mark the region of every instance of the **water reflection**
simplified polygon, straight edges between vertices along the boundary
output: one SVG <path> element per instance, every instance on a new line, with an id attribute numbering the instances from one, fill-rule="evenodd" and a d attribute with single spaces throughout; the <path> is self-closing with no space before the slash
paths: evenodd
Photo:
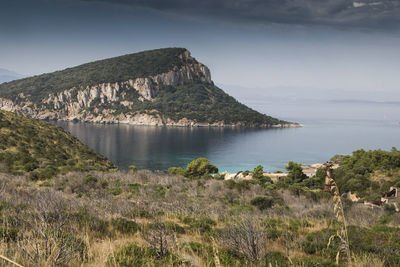
<path id="1" fill-rule="evenodd" d="M 198 157 L 206 157 L 222 171 L 226 170 L 232 172 L 242 170 L 251 169 L 261 163 L 268 170 L 284 169 L 287 162 L 291 160 L 307 163 L 324 162 L 336 154 L 347 154 L 359 148 L 370 149 L 389 149 L 393 146 L 400 146 L 400 127 L 391 125 L 382 125 L 370 122 L 366 123 L 345 123 L 341 122 L 326 124 L 306 124 L 304 128 L 280 129 L 209 128 L 163 127 L 121 125 L 107 125 L 86 123 L 54 122 L 70 132 L 96 151 L 106 156 L 120 168 L 127 169 L 129 165 L 135 165 L 140 168 L 166 170 L 172 166 L 185 166 L 192 160 Z"/>

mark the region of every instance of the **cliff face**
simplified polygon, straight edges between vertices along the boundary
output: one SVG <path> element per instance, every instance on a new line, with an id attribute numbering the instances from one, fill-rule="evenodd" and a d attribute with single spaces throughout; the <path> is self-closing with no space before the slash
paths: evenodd
<path id="1" fill-rule="evenodd" d="M 209 69 L 203 64 L 197 62 L 195 63 L 189 63 L 179 68 L 175 67 L 170 71 L 152 76 L 138 78 L 120 82 L 108 83 L 103 83 L 92 86 L 70 88 L 56 94 L 50 94 L 39 104 L 34 104 L 23 94 L 19 94 L 15 101 L 4 98 L 0 98 L 0 109 L 20 113 L 27 116 L 40 119 L 95 122 L 108 123 L 125 123 L 141 125 L 179 125 L 184 126 L 196 123 L 188 120 L 174 121 L 169 119 L 164 120 L 160 114 L 145 114 L 141 113 L 135 114 L 122 114 L 114 115 L 111 109 L 104 109 L 100 112 L 94 108 L 94 112 L 88 112 L 85 110 L 91 107 L 94 101 L 100 101 L 101 104 L 109 104 L 114 102 L 118 102 L 122 105 L 128 107 L 134 105 L 133 101 L 125 100 L 130 91 L 133 90 L 139 95 L 138 100 L 142 102 L 147 101 L 152 101 L 156 96 L 162 86 L 175 86 L 187 84 L 196 80 L 206 83 L 212 84 L 211 75 Z M 193 61 L 188 50 L 179 56 L 183 59 Z"/>
<path id="2" fill-rule="evenodd" d="M 188 126 L 214 126 L 239 125 L 273 127 L 283 127 L 294 126 L 275 119 L 271 122 L 260 120 L 247 122 L 245 116 L 242 121 L 238 119 L 227 119 L 222 115 L 207 119 L 207 109 L 213 112 L 218 109 L 214 87 L 209 69 L 204 65 L 192 58 L 189 51 L 182 49 L 175 59 L 177 64 L 170 66 L 167 71 L 141 77 L 137 77 L 113 82 L 104 82 L 88 85 L 80 84 L 72 87 L 59 90 L 49 90 L 49 94 L 43 94 L 40 88 L 36 90 L 43 95 L 38 99 L 31 96 L 36 92 L 13 89 L 16 93 L 2 96 L 0 87 L 0 109 L 14 112 L 39 119 L 108 123 L 127 123 L 137 125 L 165 125 Z M 187 100 L 175 100 L 183 95 L 170 95 L 175 92 L 176 88 L 180 88 L 183 94 L 187 94 Z M 193 92 L 182 90 L 194 84 L 202 85 Z M 226 101 L 226 96 L 219 88 L 218 96 L 221 100 Z M 39 79 L 37 83 L 53 79 L 51 75 L 43 79 Z M 238 105 L 238 103 L 229 98 L 228 105 Z M 196 99 L 195 105 L 191 104 L 192 97 Z M 247 112 L 255 112 L 244 106 Z M 186 113 L 194 108 L 194 113 Z M 196 106 L 202 107 L 200 112 Z M 256 112 L 258 116 L 266 116 Z M 176 110 L 173 114 L 170 110 Z M 174 101 L 178 101 L 176 105 Z"/>

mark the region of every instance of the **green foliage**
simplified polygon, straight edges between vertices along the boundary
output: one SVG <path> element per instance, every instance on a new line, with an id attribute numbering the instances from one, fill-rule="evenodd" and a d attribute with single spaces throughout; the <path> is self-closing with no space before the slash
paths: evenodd
<path id="1" fill-rule="evenodd" d="M 293 183 L 299 183 L 306 179 L 307 179 L 307 177 L 303 172 L 303 170 L 300 163 L 295 163 L 297 162 L 290 161 L 286 167 L 287 172 L 288 170 L 288 174 L 287 178 Z"/>
<path id="2" fill-rule="evenodd" d="M 80 229 L 87 229 L 91 231 L 96 232 L 98 236 L 102 237 L 111 235 L 110 234 L 109 227 L 109 222 L 98 218 L 98 217 L 91 215 L 87 209 L 81 209 L 76 213 L 72 214 L 71 218 L 72 216 L 73 221 L 77 222 L 78 225 Z"/>
<path id="3" fill-rule="evenodd" d="M 129 169 L 131 173 L 135 173 L 137 170 L 137 166 L 133 165 L 131 165 L 130 164 Z"/>
<path id="4" fill-rule="evenodd" d="M 233 266 L 244 266 L 246 263 L 246 257 L 236 250 L 229 248 L 223 248 L 218 251 L 218 257 L 222 266 L 230 267 Z"/>
<path id="5" fill-rule="evenodd" d="M 180 226 L 180 225 L 173 222 L 167 222 L 166 225 L 167 230 L 175 233 L 181 234 L 185 234 L 185 230 L 184 227 Z"/>
<path id="6" fill-rule="evenodd" d="M 260 113 L 245 106 L 219 88 L 211 84 L 199 83 L 193 83 L 174 87 L 168 86 L 161 88 L 157 96 L 154 101 L 142 103 L 142 107 L 137 108 L 141 110 L 156 110 L 164 116 L 176 121 L 185 118 L 199 122 L 213 123 L 222 122 L 229 124 L 239 124 L 245 126 L 255 126 L 276 124 L 285 122 Z"/>
<path id="7" fill-rule="evenodd" d="M 366 151 L 362 149 L 360 150 L 354 151 L 352 155 L 341 156 L 341 160 L 340 167 L 334 170 L 334 176 L 340 192 L 350 192 L 357 193 L 358 196 L 365 197 L 373 199 L 378 197 L 383 193 L 387 192 L 390 186 L 400 186 L 400 177 L 392 175 L 394 172 L 400 169 L 400 151 L 393 148 L 391 152 L 382 150 Z M 390 180 L 378 181 L 376 182 L 371 180 L 371 177 L 376 172 L 386 173 Z"/>
<path id="8" fill-rule="evenodd" d="M 168 253 L 163 258 L 159 259 L 156 252 L 152 248 L 140 247 L 134 244 L 123 247 L 123 248 L 115 254 L 115 256 L 110 258 L 107 265 L 110 266 L 116 266 L 115 265 L 122 267 L 130 267 L 135 266 L 139 267 L 143 266 L 180 266 L 184 264 L 184 261 L 174 254 Z"/>
<path id="9" fill-rule="evenodd" d="M 265 263 L 266 264 L 262 266 L 273 266 L 286 267 L 290 267 L 290 262 L 286 256 L 279 252 L 270 252 L 268 253 L 267 253 L 263 260 Z"/>
<path id="10" fill-rule="evenodd" d="M 44 122 L 24 117 L 10 112 L 0 111 L 0 166 L 0 172 L 5 172 L 17 175 L 28 173 L 33 180 L 43 180 L 51 178 L 60 173 L 65 173 L 71 171 L 83 171 L 98 170 L 105 171 L 114 168 L 113 164 L 100 154 L 96 153 L 78 140 L 60 128 Z"/>
<path id="11" fill-rule="evenodd" d="M 243 180 L 235 181 L 231 179 L 232 180 L 228 180 L 224 181 L 225 186 L 229 188 L 230 189 L 236 189 L 237 191 L 241 193 L 245 191 L 250 190 L 251 186 L 257 183 L 253 180 Z"/>
<path id="12" fill-rule="evenodd" d="M 323 266 L 326 267 L 339 267 L 343 266 L 344 267 L 343 265 L 338 265 L 335 263 L 331 261 L 327 260 L 323 258 L 316 257 L 308 258 L 302 257 L 304 258 L 295 258 L 293 259 L 293 263 L 297 266 L 317 267 Z"/>
<path id="13" fill-rule="evenodd" d="M 400 231 L 398 227 L 392 227 L 381 225 L 370 228 L 366 228 L 357 226 L 349 226 L 348 228 L 350 248 L 352 252 L 361 255 L 366 252 L 374 254 L 385 262 L 385 266 L 398 266 L 400 263 Z M 327 229 L 320 231 L 311 233 L 307 235 L 306 240 L 303 244 L 303 249 L 306 253 L 325 256 L 332 260 L 335 259 L 339 244 L 339 240 L 335 239 L 334 240 L 329 248 L 327 248 L 329 237 L 335 234 L 337 230 L 331 229 Z"/>
<path id="14" fill-rule="evenodd" d="M 185 217 L 182 219 L 182 223 L 186 224 L 192 232 L 198 232 L 201 234 L 210 233 L 212 230 L 213 226 L 216 226 L 216 222 L 213 220 L 209 218 L 205 217 L 198 219 L 191 217 Z"/>
<path id="15" fill-rule="evenodd" d="M 0 240 L 7 242 L 14 241 L 18 240 L 17 239 L 18 233 L 18 229 L 12 228 L 4 228 L 0 227 Z"/>
<path id="16" fill-rule="evenodd" d="M 272 184 L 272 180 L 267 176 L 264 176 L 263 166 L 259 165 L 256 167 L 255 167 L 252 173 L 252 178 L 256 180 L 259 184 L 264 185 L 268 184 Z M 245 175 L 245 173 L 242 174 Z"/>
<path id="17" fill-rule="evenodd" d="M 252 173 L 252 177 L 255 179 L 261 179 L 263 176 L 263 166 L 259 165 L 256 167 L 255 167 Z"/>
<path id="18" fill-rule="evenodd" d="M 210 175 L 218 172 L 218 168 L 214 165 L 211 165 L 209 160 L 205 158 L 199 158 L 189 163 L 185 170 L 185 176 L 189 178 L 198 178 Z"/>
<path id="19" fill-rule="evenodd" d="M 168 174 L 173 175 L 179 175 L 184 176 L 185 174 L 185 170 L 184 170 L 180 167 L 170 167 L 168 170 Z"/>
<path id="20" fill-rule="evenodd" d="M 138 224 L 131 220 L 128 220 L 124 218 L 117 218 L 111 220 L 111 225 L 113 228 L 121 233 L 126 234 L 133 234 L 137 232 L 139 227 Z"/>
<path id="21" fill-rule="evenodd" d="M 255 206 L 261 210 L 271 209 L 274 204 L 274 198 L 270 196 L 258 196 L 254 198 L 250 201 L 251 206 L 252 205 Z"/>

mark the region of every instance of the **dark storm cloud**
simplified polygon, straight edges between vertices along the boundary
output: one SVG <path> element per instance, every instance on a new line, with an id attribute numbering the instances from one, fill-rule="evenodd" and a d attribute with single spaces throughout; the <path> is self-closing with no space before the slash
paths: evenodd
<path id="1" fill-rule="evenodd" d="M 213 17 L 221 20 L 225 20 L 241 22 L 249 22 L 263 24 L 275 24 L 318 25 L 349 26 L 368 28 L 397 28 L 400 24 L 400 0 L 360 0 L 356 1 L 346 0 L 81 0 L 88 2 L 99 1 L 103 1 L 115 4 L 123 4 L 132 6 L 152 9 L 180 15 L 202 17 Z"/>

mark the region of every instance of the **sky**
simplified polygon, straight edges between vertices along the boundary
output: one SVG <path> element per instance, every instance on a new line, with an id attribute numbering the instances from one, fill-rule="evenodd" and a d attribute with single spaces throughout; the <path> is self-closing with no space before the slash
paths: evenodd
<path id="1" fill-rule="evenodd" d="M 229 93 L 240 98 L 250 95 L 268 97 L 275 99 L 323 96 L 328 97 L 334 95 L 336 100 L 400 101 L 400 52 L 400 0 L 394 0 L 224 0 L 102 0 L 0 0 L 0 68 L 11 70 L 27 76 L 58 70 L 96 60 L 151 49 L 166 47 L 184 47 L 190 50 L 193 56 L 210 68 L 214 82 Z"/>

